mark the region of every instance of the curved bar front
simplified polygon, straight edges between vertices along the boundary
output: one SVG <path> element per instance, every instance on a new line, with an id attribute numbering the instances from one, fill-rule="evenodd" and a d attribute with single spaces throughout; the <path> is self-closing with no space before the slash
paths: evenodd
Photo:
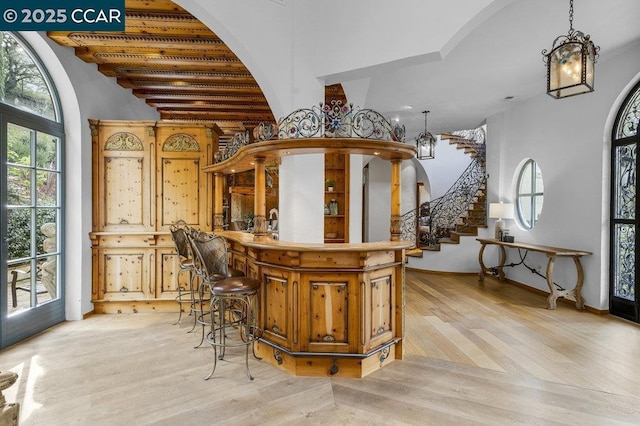
<path id="1" fill-rule="evenodd" d="M 306 244 L 269 240 L 255 241 L 252 234 L 227 231 L 218 233 L 228 239 L 230 266 L 262 281 L 258 324 L 263 332 L 255 350 L 263 359 L 295 375 L 316 376 L 363 377 L 395 359 L 402 358 L 402 341 L 404 329 L 404 250 L 412 246 L 410 241 L 397 241 L 351 244 Z"/>

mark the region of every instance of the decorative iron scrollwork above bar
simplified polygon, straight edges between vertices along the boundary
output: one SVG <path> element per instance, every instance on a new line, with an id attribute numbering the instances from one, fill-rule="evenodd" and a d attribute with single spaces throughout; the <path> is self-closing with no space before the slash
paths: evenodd
<path id="1" fill-rule="evenodd" d="M 299 138 L 297 139 L 269 140 L 261 142 L 255 142 L 247 145 L 241 146 L 233 156 L 220 162 L 203 167 L 203 171 L 207 173 L 220 173 L 229 174 L 254 169 L 254 160 L 256 156 L 264 157 L 266 165 L 278 161 L 281 157 L 295 155 L 334 152 L 353 154 L 374 155 L 384 160 L 406 160 L 415 157 L 416 151 L 415 146 L 401 142 L 356 138 Z"/>
<path id="2" fill-rule="evenodd" d="M 316 106 L 296 110 L 287 116 L 279 120 L 278 125 L 261 123 L 254 129 L 253 138 L 247 133 L 237 133 L 229 143 L 215 154 L 215 164 L 224 163 L 232 159 L 245 147 L 271 141 L 273 137 L 277 135 L 277 140 L 285 140 L 300 139 L 304 140 L 323 139 L 347 139 L 352 140 L 363 139 L 374 141 L 404 143 L 405 127 L 398 124 L 393 125 L 379 113 L 370 109 L 358 109 L 339 100 L 335 100 L 328 104 L 320 103 Z M 365 154 L 378 155 L 378 149 L 374 149 Z M 291 152 L 283 151 L 282 155 L 289 155 Z M 343 152 L 351 152 L 346 146 Z"/>
<path id="3" fill-rule="evenodd" d="M 394 126 L 378 112 L 370 109 L 357 109 L 351 104 L 347 105 L 338 100 L 334 100 L 329 104 L 321 103 L 308 109 L 299 109 L 280 120 L 278 124 L 278 138 L 281 139 L 322 137 L 327 138 L 362 138 L 402 142 L 404 138 L 404 127 L 398 125 Z"/>

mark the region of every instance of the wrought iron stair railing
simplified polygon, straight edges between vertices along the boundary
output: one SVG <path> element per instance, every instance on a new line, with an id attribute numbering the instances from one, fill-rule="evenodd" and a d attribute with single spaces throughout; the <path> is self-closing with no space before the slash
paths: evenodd
<path id="1" fill-rule="evenodd" d="M 446 193 L 440 197 L 422 204 L 417 208 L 406 213 L 402 217 L 401 227 L 403 239 L 416 241 L 416 246 L 420 248 L 436 248 L 441 240 L 445 238 L 450 238 L 452 232 L 461 225 L 467 228 L 486 225 L 486 212 L 484 206 L 479 209 L 472 209 L 474 203 L 482 202 L 486 204 L 484 197 L 484 190 L 487 178 L 485 163 L 484 129 L 481 127 L 473 130 L 455 132 L 451 134 L 465 141 L 465 146 L 472 148 L 476 153 L 468 167 Z"/>

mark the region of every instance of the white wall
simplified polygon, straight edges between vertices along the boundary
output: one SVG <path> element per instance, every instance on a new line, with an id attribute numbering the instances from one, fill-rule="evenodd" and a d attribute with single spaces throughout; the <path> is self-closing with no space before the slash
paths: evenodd
<path id="1" fill-rule="evenodd" d="M 414 163 L 410 161 L 403 161 L 401 168 L 401 201 L 400 212 L 401 216 L 410 211 L 415 210 L 417 197 L 417 179 L 418 171 L 417 171 Z"/>
<path id="2" fill-rule="evenodd" d="M 363 164 L 364 160 L 363 155 L 353 154 L 350 157 L 350 175 L 349 198 L 349 243 L 359 243 L 363 241 L 362 228 L 363 223 L 362 219 L 363 193 Z"/>
<path id="3" fill-rule="evenodd" d="M 440 136 L 438 136 L 434 159 L 424 160 L 419 160 L 428 175 L 431 188 L 431 199 L 439 198 L 446 193 L 462 174 L 471 162 L 472 158 L 461 149 L 457 149 L 457 146 L 449 143 L 449 140 L 440 140 Z M 456 129 L 460 131 L 466 129 Z"/>
<path id="4" fill-rule="evenodd" d="M 365 190 L 367 203 L 366 233 L 368 242 L 381 241 L 390 241 L 390 219 L 391 209 L 390 205 L 391 195 L 390 177 L 391 175 L 391 163 L 376 157 L 369 162 L 368 182 Z"/>
<path id="5" fill-rule="evenodd" d="M 500 199 L 510 200 L 514 198 L 517 167 L 523 159 L 532 158 L 539 164 L 544 180 L 544 205 L 539 221 L 532 231 L 525 230 L 511 220 L 510 228 L 516 240 L 561 247 L 592 251 L 594 255 L 582 258 L 585 278 L 583 293 L 587 305 L 602 310 L 608 309 L 608 226 L 610 141 L 613 121 L 625 88 L 633 81 L 637 81 L 640 68 L 640 45 L 635 45 L 618 55 L 596 65 L 595 92 L 558 101 L 542 94 L 488 119 L 489 184 L 490 202 Z M 557 260 L 553 276 L 559 284 L 565 283 L 571 288 L 577 276 L 571 258 Z M 520 266 L 508 272 L 510 278 L 539 289 L 548 290 L 547 283 Z M 527 258 L 528 265 L 547 265 L 544 256 L 530 254 Z M 510 260 L 514 259 L 514 252 L 509 252 Z"/>
<path id="6" fill-rule="evenodd" d="M 366 235 L 366 241 L 372 242 L 377 241 L 390 241 L 391 189 L 390 185 L 392 168 L 390 162 L 373 156 L 369 163 L 369 172 L 368 181 L 365 189 L 367 215 L 365 219 Z M 416 207 L 417 177 L 419 173 L 414 162 L 410 161 L 402 161 L 400 173 L 401 193 L 401 200 L 400 211 L 402 215 Z"/>
<path id="7" fill-rule="evenodd" d="M 324 154 L 308 154 L 282 158 L 279 175 L 279 239 L 283 241 L 315 243 L 322 243 L 324 239 Z M 288 184 L 283 187 L 283 181 Z"/>
<path id="8" fill-rule="evenodd" d="M 153 120 L 158 118 L 157 112 L 146 105 L 144 101 L 132 95 L 131 91 L 118 86 L 115 79 L 106 77 L 96 71 L 96 64 L 88 64 L 76 57 L 73 48 L 59 46 L 48 38 L 45 33 L 23 32 L 21 34 L 41 58 L 50 74 L 58 91 L 62 105 L 65 130 L 65 241 L 65 275 L 63 279 L 65 287 L 66 320 L 82 320 L 82 315 L 92 310 L 91 295 L 91 244 L 88 236 L 92 226 L 91 205 L 92 195 L 92 147 L 88 118 L 106 119 Z"/>

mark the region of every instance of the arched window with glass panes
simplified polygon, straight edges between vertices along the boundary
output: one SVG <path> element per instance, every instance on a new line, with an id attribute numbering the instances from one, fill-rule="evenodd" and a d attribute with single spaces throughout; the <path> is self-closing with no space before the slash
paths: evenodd
<path id="1" fill-rule="evenodd" d="M 639 251 L 638 238 L 638 227 L 640 223 L 637 215 L 638 209 L 637 191 L 638 183 L 638 162 L 637 149 L 640 138 L 639 128 L 640 112 L 640 82 L 628 95 L 618 113 L 614 126 L 612 138 L 611 192 L 610 265 L 610 312 L 615 315 L 640 323 L 640 305 L 638 301 L 638 255 Z"/>
<path id="2" fill-rule="evenodd" d="M 16 33 L 0 31 L 0 165 L 0 250 L 1 257 L 0 269 L 3 285 L 0 291 L 0 348 L 10 345 L 64 320 L 63 248 L 63 160 L 64 130 L 59 98 L 46 68 L 30 46 Z"/>

